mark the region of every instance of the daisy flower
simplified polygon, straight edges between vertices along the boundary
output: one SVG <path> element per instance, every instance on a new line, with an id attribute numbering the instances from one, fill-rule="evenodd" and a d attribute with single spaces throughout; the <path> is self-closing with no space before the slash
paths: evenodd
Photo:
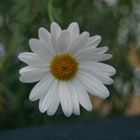
<path id="1" fill-rule="evenodd" d="M 69 25 L 69 27 L 63 31 L 57 23 L 52 23 L 51 26 L 50 32 L 42 27 L 38 30 L 39 39 L 30 39 L 29 44 L 32 52 L 24 52 L 19 54 L 18 58 L 22 61 L 28 65 L 28 66 L 20 69 L 20 79 L 23 83 L 27 83 L 38 82 L 34 87 L 29 96 L 29 100 L 34 101 L 39 100 L 39 109 L 42 113 L 46 112 L 50 116 L 54 114 L 57 110 L 60 104 L 64 113 L 68 118 L 72 113 L 76 115 L 80 115 L 80 105 L 88 111 L 92 111 L 92 105 L 88 94 L 94 95 L 100 97 L 104 99 L 109 96 L 109 92 L 104 84 L 109 85 L 113 83 L 113 81 L 110 76 L 114 75 L 116 71 L 112 66 L 100 62 L 110 59 L 112 55 L 105 52 L 109 49 L 106 47 L 102 47 L 98 48 L 97 46 L 101 40 L 101 36 L 97 35 L 90 37 L 88 32 L 80 33 L 78 23 L 74 22 Z"/>

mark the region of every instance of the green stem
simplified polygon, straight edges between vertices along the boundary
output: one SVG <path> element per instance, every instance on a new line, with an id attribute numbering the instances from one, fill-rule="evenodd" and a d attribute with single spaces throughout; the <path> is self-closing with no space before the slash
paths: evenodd
<path id="1" fill-rule="evenodd" d="M 53 0 L 49 0 L 48 5 L 48 14 L 50 22 L 53 22 L 54 21 L 53 14 L 52 10 Z"/>

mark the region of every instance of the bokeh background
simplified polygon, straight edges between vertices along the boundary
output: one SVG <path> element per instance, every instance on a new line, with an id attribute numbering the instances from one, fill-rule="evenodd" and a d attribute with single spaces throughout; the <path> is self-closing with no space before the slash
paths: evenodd
<path id="1" fill-rule="evenodd" d="M 22 127 L 40 124 L 47 124 L 66 121 L 74 121 L 88 119 L 111 117 L 123 115 L 135 115 L 140 114 L 140 0 L 0 0 L 0 128 L 9 128 Z M 52 21 L 55 21 L 60 24 L 63 29 L 67 27 L 70 23 L 74 21 L 78 22 L 81 29 L 81 31 L 89 31 L 91 36 L 98 34 L 102 36 L 102 41 L 100 46 L 105 45 L 109 47 L 109 52 L 113 54 L 113 58 L 105 63 L 112 64 L 117 70 L 117 74 L 113 77 L 114 81 L 114 85 L 108 86 L 111 96 L 104 101 L 96 97 L 91 97 L 93 104 L 93 111 L 90 113 L 81 108 L 81 114 L 79 117 L 73 116 L 69 118 L 65 117 L 60 108 L 57 112 L 55 116 L 51 117 L 40 113 L 38 107 L 38 102 L 30 102 L 28 98 L 30 91 L 34 84 L 24 84 L 19 81 L 19 69 L 25 65 L 18 60 L 17 57 L 20 52 L 26 51 L 30 51 L 28 43 L 29 39 L 33 37 L 38 37 L 38 27 L 44 27 L 49 29 Z"/>

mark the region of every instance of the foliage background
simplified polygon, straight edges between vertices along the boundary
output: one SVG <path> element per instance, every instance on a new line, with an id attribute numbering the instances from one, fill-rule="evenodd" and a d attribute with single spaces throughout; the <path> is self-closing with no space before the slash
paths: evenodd
<path id="1" fill-rule="evenodd" d="M 11 128 L 24 126 L 38 124 L 50 123 L 73 120 L 74 121 L 82 119 L 93 119 L 97 117 L 103 117 L 101 111 L 106 103 L 112 106 L 106 116 L 108 117 L 123 114 L 131 101 L 131 98 L 135 92 L 139 91 L 140 79 L 139 73 L 140 51 L 139 47 L 140 39 L 140 0 L 22 0 L 0 0 L 0 128 Z M 114 66 L 117 70 L 117 74 L 113 77 L 115 81 L 114 85 L 108 87 L 112 95 L 106 100 L 101 103 L 99 108 L 90 113 L 81 109 L 82 112 L 80 117 L 73 116 L 70 118 L 66 118 L 62 113 L 60 108 L 54 117 L 49 117 L 45 114 L 41 114 L 38 110 L 38 102 L 30 102 L 28 98 L 30 91 L 34 84 L 23 84 L 19 82 L 19 69 L 25 65 L 17 59 L 18 53 L 25 51 L 30 51 L 28 43 L 28 40 L 33 37 L 37 37 L 38 28 L 43 26 L 49 29 L 50 25 L 53 20 L 59 23 L 64 30 L 71 22 L 75 21 L 79 23 L 81 30 L 81 32 L 85 30 L 89 32 L 91 36 L 98 34 L 102 36 L 102 41 L 100 45 L 104 45 L 109 46 L 109 50 L 114 56 L 111 60 L 106 62 Z M 133 48 L 134 55 L 137 62 L 134 63 L 131 61 Z M 94 103 L 95 98 L 92 99 Z"/>

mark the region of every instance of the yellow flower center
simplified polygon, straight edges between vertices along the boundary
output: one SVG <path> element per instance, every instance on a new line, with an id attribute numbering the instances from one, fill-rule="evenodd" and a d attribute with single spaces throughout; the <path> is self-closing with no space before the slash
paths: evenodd
<path id="1" fill-rule="evenodd" d="M 53 58 L 51 62 L 50 69 L 51 67 L 51 72 L 54 77 L 60 80 L 68 80 L 74 77 L 77 71 L 77 68 L 78 64 L 76 60 L 72 55 L 68 54 L 59 54 L 61 55 L 57 55 L 54 57 Z"/>

